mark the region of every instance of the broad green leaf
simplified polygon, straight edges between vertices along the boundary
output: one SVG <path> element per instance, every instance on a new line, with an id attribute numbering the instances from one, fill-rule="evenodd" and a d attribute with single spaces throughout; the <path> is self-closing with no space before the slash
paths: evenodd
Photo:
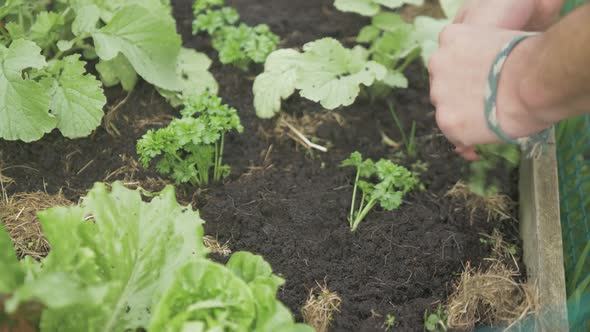
<path id="1" fill-rule="evenodd" d="M 258 117 L 263 118 L 270 118 L 280 111 L 281 107 L 281 100 L 289 97 L 294 93 L 297 76 L 297 69 L 301 59 L 301 54 L 294 50 L 290 49 L 282 49 L 274 52 L 269 55 L 265 64 L 265 72 L 256 77 L 253 85 L 254 101 L 254 106 Z"/>
<path id="2" fill-rule="evenodd" d="M 443 28 L 452 22 L 450 20 L 444 19 L 440 20 L 425 16 L 420 16 L 415 18 L 414 23 L 414 36 L 421 48 L 421 54 L 424 64 L 427 64 L 430 57 L 436 50 L 438 47 L 438 37 Z"/>
<path id="3" fill-rule="evenodd" d="M 13 41 L 9 48 L 0 45 L 0 91 L 2 91 L 0 99 L 0 138 L 8 140 L 21 140 L 27 142 L 37 140 L 56 127 L 57 119 L 49 113 L 49 106 L 50 100 L 47 92 L 42 85 L 23 76 L 23 71 L 28 68 L 40 69 L 46 65 L 45 58 L 40 54 L 41 50 L 34 42 L 20 39 Z"/>
<path id="4" fill-rule="evenodd" d="M 26 34 L 23 27 L 16 22 L 12 21 L 7 23 L 6 22 L 5 27 L 6 29 L 10 35 L 10 39 L 14 40 L 19 39 L 26 38 Z"/>
<path id="5" fill-rule="evenodd" d="M 43 315 L 42 324 L 44 331 L 125 331 L 148 326 L 152 308 L 171 284 L 177 271 L 194 259 L 204 257 L 206 251 L 202 244 L 202 221 L 197 213 L 190 208 L 177 204 L 173 187 L 167 187 L 147 204 L 142 200 L 139 191 L 127 189 L 121 183 L 115 182 L 110 192 L 104 184 L 96 184 L 84 199 L 80 207 L 54 208 L 39 214 L 43 229 L 53 249 L 45 260 L 39 276 L 24 287 L 20 294 L 38 295 L 45 294 L 43 301 L 47 307 Z M 42 280 L 53 280 L 50 285 L 56 285 L 53 292 Z M 66 290 L 58 294 L 59 278 Z M 49 293 L 57 296 L 60 301 L 49 298 Z M 20 300 L 27 300 L 25 296 L 20 296 Z"/>
<path id="6" fill-rule="evenodd" d="M 249 327 L 253 324 L 256 314 L 254 298 L 252 292 L 246 283 L 224 266 L 207 260 L 198 260 L 183 267 L 177 274 L 175 280 L 154 311 L 152 320 L 149 326 L 149 331 L 177 332 L 186 331 L 186 327 L 198 322 L 204 325 L 204 331 L 250 331 Z"/>
<path id="7" fill-rule="evenodd" d="M 76 16 L 72 25 L 72 31 L 74 35 L 78 36 L 95 32 L 97 28 L 97 24 L 100 18 L 100 10 L 98 6 L 93 4 L 89 5 L 83 6 L 76 10 Z"/>
<path id="8" fill-rule="evenodd" d="M 377 38 L 379 37 L 382 31 L 378 28 L 372 25 L 368 25 L 370 26 L 366 26 L 360 31 L 358 37 L 357 35 L 356 41 L 360 43 L 368 43 L 372 42 Z"/>
<path id="9" fill-rule="evenodd" d="M 44 11 L 37 15 L 34 23 L 29 30 L 29 39 L 35 42 L 43 49 L 45 49 L 51 46 L 59 39 L 60 35 L 58 29 L 64 25 L 63 17 L 57 13 Z"/>
<path id="10" fill-rule="evenodd" d="M 440 4 L 447 18 L 452 19 L 454 19 L 465 2 L 465 0 L 440 0 Z"/>
<path id="11" fill-rule="evenodd" d="M 125 91 L 132 91 L 136 84 L 138 79 L 137 74 L 132 66 L 123 54 L 118 54 L 116 57 L 108 61 L 102 60 L 96 65 L 96 69 L 99 73 L 102 81 L 105 86 L 110 87 L 114 86 L 120 83 Z"/>
<path id="12" fill-rule="evenodd" d="M 239 277 L 247 283 L 263 283 L 271 287 L 274 292 L 282 285 L 284 284 L 285 280 L 274 275 L 271 266 L 261 256 L 246 252 L 235 252 L 226 265 L 235 275 Z"/>
<path id="13" fill-rule="evenodd" d="M 408 25 L 401 17 L 401 16 L 395 13 L 389 12 L 384 12 L 376 15 L 372 20 L 372 25 L 379 29 L 386 31 L 394 31 Z"/>
<path id="14" fill-rule="evenodd" d="M 384 83 L 388 86 L 394 88 L 407 88 L 409 83 L 407 79 L 402 72 L 396 71 L 388 70 L 387 74 L 383 80 L 381 81 Z"/>
<path id="15" fill-rule="evenodd" d="M 64 52 L 72 48 L 74 44 L 74 42 L 73 41 L 59 40 L 56 45 L 60 51 Z"/>
<path id="16" fill-rule="evenodd" d="M 101 84 L 93 75 L 86 73 L 85 66 L 85 62 L 79 60 L 80 55 L 70 55 L 56 62 L 51 63 L 48 70 L 53 76 L 43 80 L 43 84 L 49 87 L 49 93 L 51 97 L 50 109 L 57 119 L 57 127 L 65 137 L 72 138 L 83 137 L 88 135 L 100 125 L 103 114 L 103 107 L 106 103 L 106 97 L 104 96 Z"/>
<path id="17" fill-rule="evenodd" d="M 406 4 L 415 5 L 422 5 L 424 0 L 335 0 L 334 6 L 341 11 L 346 12 L 354 12 L 366 16 L 373 16 L 379 13 L 381 6 L 391 9 L 398 8 Z"/>
<path id="18" fill-rule="evenodd" d="M 169 14 L 156 13 L 140 5 L 129 5 L 117 11 L 109 23 L 92 34 L 98 56 L 103 60 L 111 60 L 121 53 L 127 58 L 139 75 L 147 81 L 161 88 L 177 91 L 182 87 L 176 76 L 177 59 L 181 48 L 181 41 L 179 36 L 176 32 L 175 21 Z"/>
<path id="19" fill-rule="evenodd" d="M 2 268 L 2 273 L 0 273 L 0 294 L 11 294 L 16 288 L 22 284 L 24 277 L 24 272 L 18 261 L 12 242 L 8 234 L 5 230 L 0 219 L 0 265 Z"/>
<path id="20" fill-rule="evenodd" d="M 360 85 L 370 86 L 376 80 L 382 80 L 386 74 L 386 68 L 377 62 L 367 60 L 368 52 L 363 48 L 358 46 L 351 50 L 343 47 L 337 40 L 330 38 L 324 38 L 304 45 L 304 51 L 297 75 L 296 88 L 301 90 L 299 95 L 313 101 L 318 102 L 326 109 L 334 109 L 340 106 L 348 106 L 354 102 L 360 91 Z"/>
<path id="21" fill-rule="evenodd" d="M 217 94 L 218 90 L 218 84 L 214 77 L 209 71 L 212 62 L 207 56 L 192 49 L 182 48 L 179 55 L 176 70 L 177 77 L 182 86 L 179 92 L 159 89 L 159 92 L 175 107 L 181 105 L 182 101 L 191 97 L 200 95 L 206 92 Z"/>

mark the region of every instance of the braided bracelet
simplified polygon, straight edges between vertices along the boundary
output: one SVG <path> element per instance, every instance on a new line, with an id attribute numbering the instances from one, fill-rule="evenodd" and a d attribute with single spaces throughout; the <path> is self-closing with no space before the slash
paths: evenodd
<path id="1" fill-rule="evenodd" d="M 485 96 L 485 116 L 488 127 L 496 136 L 506 143 L 519 145 L 524 155 L 529 158 L 535 157 L 542 153 L 544 147 L 548 141 L 550 136 L 551 128 L 546 129 L 538 133 L 528 137 L 513 139 L 507 136 L 500 127 L 497 118 L 496 99 L 497 101 L 497 92 L 500 75 L 506 60 L 511 51 L 522 41 L 534 34 L 524 34 L 515 38 L 506 45 L 502 49 L 496 57 L 492 65 L 489 73 Z"/>

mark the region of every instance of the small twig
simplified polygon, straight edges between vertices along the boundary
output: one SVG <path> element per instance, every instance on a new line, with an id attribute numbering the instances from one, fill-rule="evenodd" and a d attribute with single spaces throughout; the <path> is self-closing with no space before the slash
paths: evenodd
<path id="1" fill-rule="evenodd" d="M 91 160 L 76 173 L 76 175 L 79 175 L 86 169 L 94 162 L 94 159 Z"/>
<path id="2" fill-rule="evenodd" d="M 308 148 L 312 148 L 318 150 L 322 152 L 327 152 L 328 150 L 326 147 L 316 144 L 312 142 L 293 126 L 284 120 L 283 123 L 303 142 Z"/>

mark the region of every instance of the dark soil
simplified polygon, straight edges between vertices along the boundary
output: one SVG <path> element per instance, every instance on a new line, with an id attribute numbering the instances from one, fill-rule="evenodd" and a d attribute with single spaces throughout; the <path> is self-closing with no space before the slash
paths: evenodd
<path id="1" fill-rule="evenodd" d="M 467 164 L 455 156 L 447 142 L 438 134 L 428 99 L 426 74 L 418 64 L 408 70 L 412 88 L 396 92 L 389 97 L 407 128 L 416 120 L 418 141 L 418 159 L 428 164 L 428 170 L 420 176 L 427 190 L 410 194 L 401 208 L 394 212 L 373 211 L 354 234 L 350 233 L 346 218 L 351 198 L 353 169 L 342 169 L 337 165 L 355 149 L 374 159 L 391 157 L 398 151 L 382 143 L 381 130 L 396 141 L 401 138 L 384 101 L 372 103 L 360 100 L 352 107 L 336 111 L 345 121 L 345 127 L 326 119 L 314 135 L 330 148 L 328 153 L 307 151 L 288 138 L 270 135 L 276 122 L 256 119 L 252 105 L 251 83 L 259 68 L 253 68 L 247 73 L 216 63 L 213 69 L 225 101 L 239 109 L 245 131 L 242 135 L 229 135 L 224 161 L 232 166 L 233 175 L 224 184 L 201 190 L 186 185 L 178 187 L 179 200 L 194 203 L 206 221 L 206 233 L 228 242 L 232 250 L 247 250 L 263 255 L 287 282 L 279 296 L 300 320 L 299 311 L 311 287 L 326 279 L 329 288 L 342 296 L 341 312 L 336 315 L 332 331 L 382 331 L 383 315 L 396 315 L 396 331 L 422 331 L 424 310 L 433 308 L 452 291 L 452 283 L 467 260 L 477 264 L 489 253 L 479 242 L 481 232 L 490 233 L 494 225 L 486 222 L 485 215 L 476 215 L 472 223 L 461 203 L 445 197 L 446 191 L 467 174 Z M 16 181 L 7 188 L 9 194 L 43 190 L 52 193 L 62 190 L 68 199 L 77 200 L 97 181 L 123 180 L 156 190 L 164 185 L 157 173 L 134 166 L 136 140 L 148 129 L 165 125 L 178 112 L 167 105 L 151 86 L 143 82 L 113 114 L 111 123 L 121 136 L 109 134 L 102 126 L 89 138 L 68 141 L 55 132 L 37 143 L 0 142 L 3 173 Z M 282 36 L 284 46 L 298 46 L 313 39 L 329 36 L 343 40 L 355 35 L 366 22 L 358 16 L 339 13 L 331 6 L 332 0 L 238 0 L 228 2 L 239 10 L 243 20 L 251 24 L 268 23 L 275 32 Z M 206 38 L 191 36 L 191 0 L 174 1 L 175 15 L 186 45 L 203 51 L 215 58 Z M 282 108 L 295 117 L 313 113 L 323 114 L 318 105 L 293 97 Z M 118 89 L 108 90 L 111 109 L 127 96 Z M 507 173 L 500 176 L 514 195 L 515 185 Z M 402 160 L 408 167 L 412 160 Z"/>

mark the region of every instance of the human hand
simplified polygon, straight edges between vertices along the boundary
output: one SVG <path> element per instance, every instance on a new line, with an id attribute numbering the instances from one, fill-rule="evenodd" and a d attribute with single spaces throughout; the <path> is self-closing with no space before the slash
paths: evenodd
<path id="1" fill-rule="evenodd" d="M 564 0 L 467 0 L 455 18 L 454 23 L 460 23 L 489 26 L 494 27 L 513 30 L 542 31 L 548 28 L 557 17 Z"/>
<path id="2" fill-rule="evenodd" d="M 496 56 L 505 45 L 523 32 L 480 26 L 471 26 L 463 24 L 454 24 L 446 27 L 440 35 L 439 48 L 430 59 L 428 66 L 430 74 L 430 90 L 431 100 L 436 109 L 436 121 L 442 132 L 456 148 L 457 152 L 465 158 L 471 160 L 477 159 L 475 145 L 501 142 L 499 138 L 488 128 L 484 112 L 484 101 L 489 71 Z M 505 134 L 512 138 L 526 137 L 551 126 L 531 112 L 521 97 L 521 74 L 536 51 L 541 36 L 534 36 L 523 40 L 513 51 L 506 60 L 500 78 L 496 103 L 498 124 Z"/>

